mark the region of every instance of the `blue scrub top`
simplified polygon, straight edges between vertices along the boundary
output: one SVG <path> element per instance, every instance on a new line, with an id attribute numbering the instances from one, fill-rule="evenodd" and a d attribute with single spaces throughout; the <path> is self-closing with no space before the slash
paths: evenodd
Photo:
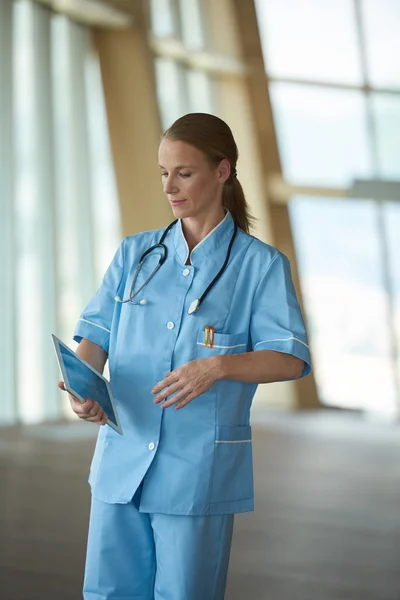
<path id="1" fill-rule="evenodd" d="M 79 343 L 83 337 L 99 345 L 108 353 L 111 384 L 124 433 L 122 437 L 108 426 L 100 428 L 89 479 L 94 497 L 108 503 L 129 503 L 142 481 L 140 508 L 142 512 L 182 515 L 199 515 L 243 512 L 253 510 L 252 442 L 248 415 L 257 385 L 230 380 L 217 381 L 209 390 L 178 411 L 153 404 L 152 387 L 164 378 L 164 374 L 190 361 L 218 354 L 238 354 L 251 351 L 270 350 L 291 354 L 305 362 L 303 377 L 310 372 L 310 356 L 305 327 L 291 278 L 289 261 L 281 252 L 239 229 L 225 271 L 195 313 L 188 314 L 189 305 L 202 294 L 223 265 L 234 228 L 233 220 L 229 211 L 222 222 L 194 248 L 190 256 L 191 265 L 186 265 L 189 253 L 180 222 L 168 233 L 165 242 L 168 251 L 167 260 L 135 300 L 147 299 L 146 305 L 120 304 L 114 297 L 128 298 L 133 277 L 141 254 L 159 241 L 164 230 L 144 232 L 124 239 L 119 247 L 99 289 L 83 311 L 73 338 Z M 158 263 L 160 252 L 155 250 L 145 259 L 134 290 L 141 286 Z M 214 348 L 204 345 L 204 329 L 207 325 L 215 327 Z"/>

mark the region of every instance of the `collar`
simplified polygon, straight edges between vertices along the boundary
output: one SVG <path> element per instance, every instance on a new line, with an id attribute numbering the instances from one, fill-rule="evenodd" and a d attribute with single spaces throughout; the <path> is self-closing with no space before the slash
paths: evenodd
<path id="1" fill-rule="evenodd" d="M 214 253 L 222 246 L 229 242 L 234 230 L 234 221 L 229 211 L 226 211 L 225 218 L 206 236 L 195 247 L 190 254 L 191 264 L 195 266 Z M 189 253 L 189 249 L 183 233 L 181 220 L 179 220 L 175 228 L 174 237 L 174 242 L 175 250 L 182 264 L 186 264 Z"/>

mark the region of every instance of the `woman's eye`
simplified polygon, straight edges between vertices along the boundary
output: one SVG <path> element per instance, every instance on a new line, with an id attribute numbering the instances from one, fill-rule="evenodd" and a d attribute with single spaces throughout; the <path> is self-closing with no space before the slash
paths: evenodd
<path id="1" fill-rule="evenodd" d="M 179 173 L 179 176 L 182 178 L 189 178 L 191 175 L 191 173 Z M 161 172 L 161 177 L 168 177 L 168 172 Z"/>

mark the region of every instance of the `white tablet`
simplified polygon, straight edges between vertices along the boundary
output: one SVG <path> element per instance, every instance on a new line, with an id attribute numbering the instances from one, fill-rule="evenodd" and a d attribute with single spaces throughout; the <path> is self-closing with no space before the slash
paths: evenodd
<path id="1" fill-rule="evenodd" d="M 82 402 L 89 398 L 98 402 L 108 417 L 107 424 L 120 434 L 124 434 L 120 423 L 110 385 L 106 378 L 80 357 L 71 349 L 52 333 L 53 341 L 59 365 L 65 386 L 69 393 Z"/>

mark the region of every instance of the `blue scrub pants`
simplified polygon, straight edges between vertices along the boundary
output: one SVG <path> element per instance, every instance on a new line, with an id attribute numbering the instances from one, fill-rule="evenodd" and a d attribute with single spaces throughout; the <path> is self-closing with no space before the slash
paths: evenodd
<path id="1" fill-rule="evenodd" d="M 233 527 L 234 515 L 200 516 L 177 516 L 173 515 L 140 513 L 134 500 L 127 504 L 110 504 L 92 499 L 83 595 L 85 600 L 223 600 L 225 591 Z"/>

